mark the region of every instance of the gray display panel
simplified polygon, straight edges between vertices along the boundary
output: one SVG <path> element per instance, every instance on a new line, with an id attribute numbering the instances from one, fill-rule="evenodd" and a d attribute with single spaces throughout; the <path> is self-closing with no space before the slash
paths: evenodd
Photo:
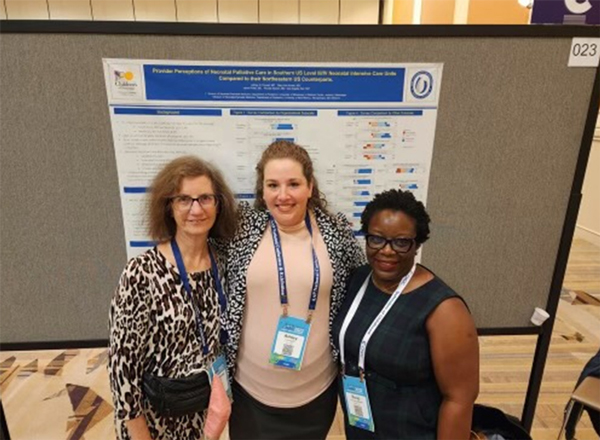
<path id="1" fill-rule="evenodd" d="M 117 176 L 102 67 L 102 57 L 117 58 L 230 61 L 444 63 L 444 69 L 427 206 L 432 218 L 432 237 L 425 246 L 423 263 L 441 277 L 467 300 L 479 328 L 501 329 L 527 328 L 534 306 L 546 307 L 597 69 L 567 67 L 571 37 L 536 38 L 440 37 L 427 38 L 192 36 L 50 34 L 0 34 L 1 119 L 0 170 L 1 191 L 0 272 L 2 306 L 0 310 L 0 343 L 107 339 L 108 304 L 126 259 Z"/>

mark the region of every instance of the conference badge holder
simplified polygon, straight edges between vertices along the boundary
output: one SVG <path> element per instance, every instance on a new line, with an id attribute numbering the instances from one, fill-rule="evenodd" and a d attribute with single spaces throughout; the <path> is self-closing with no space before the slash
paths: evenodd
<path id="1" fill-rule="evenodd" d="M 302 319 L 290 316 L 284 314 L 279 320 L 275 334 L 270 356 L 269 361 L 273 365 L 294 370 L 300 370 L 310 330 L 310 323 Z"/>
<path id="2" fill-rule="evenodd" d="M 222 383 L 228 397 L 232 403 L 233 399 L 229 378 L 227 364 L 224 356 L 221 352 L 216 358 L 213 362 L 211 366 L 208 370 L 210 383 L 211 381 L 211 385 L 213 378 L 215 375 L 219 377 Z"/>
<path id="3" fill-rule="evenodd" d="M 344 394 L 348 417 L 349 424 L 354 427 L 374 432 L 375 428 L 365 380 L 361 377 L 343 375 L 342 377 Z"/>

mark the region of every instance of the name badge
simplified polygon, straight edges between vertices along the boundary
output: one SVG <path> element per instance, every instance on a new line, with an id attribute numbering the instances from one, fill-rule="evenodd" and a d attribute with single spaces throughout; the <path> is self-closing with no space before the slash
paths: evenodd
<path id="1" fill-rule="evenodd" d="M 281 316 L 278 323 L 270 355 L 269 362 L 276 366 L 287 368 L 294 370 L 300 370 L 310 330 L 310 325 L 305 320 L 289 316 Z"/>
<path id="2" fill-rule="evenodd" d="M 348 416 L 348 420 L 350 425 L 358 428 L 374 432 L 374 423 L 365 381 L 357 377 L 343 375 L 342 380 L 346 406 Z"/>
<path id="3" fill-rule="evenodd" d="M 211 383 L 215 375 L 219 377 L 222 382 L 223 386 L 230 401 L 234 401 L 233 400 L 232 392 L 228 375 L 228 369 L 224 354 L 220 354 L 213 362 L 209 371 L 209 376 Z"/>

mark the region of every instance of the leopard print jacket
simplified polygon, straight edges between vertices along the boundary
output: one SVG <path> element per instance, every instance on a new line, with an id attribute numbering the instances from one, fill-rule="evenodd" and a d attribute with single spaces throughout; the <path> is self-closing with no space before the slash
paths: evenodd
<path id="1" fill-rule="evenodd" d="M 268 226 L 268 214 L 264 211 L 253 209 L 246 201 L 239 204 L 240 221 L 238 231 L 234 238 L 230 241 L 226 250 L 227 260 L 228 310 L 226 323 L 221 323 L 227 326 L 229 337 L 229 343 L 227 347 L 227 355 L 231 378 L 234 378 L 237 353 L 238 353 L 246 299 L 247 272 L 251 261 Z M 352 272 L 357 268 L 365 264 L 366 260 L 363 251 L 354 237 L 348 221 L 341 212 L 334 216 L 319 209 L 314 209 L 315 219 L 324 242 L 331 262 L 333 273 L 329 318 L 330 326 L 337 315 L 345 295 L 346 284 Z M 338 359 L 338 352 L 332 342 L 330 331 L 330 340 L 334 361 Z"/>
<path id="2" fill-rule="evenodd" d="M 164 377 L 185 377 L 206 369 L 219 350 L 220 313 L 216 285 L 210 270 L 188 274 L 193 296 L 202 314 L 201 320 L 209 349 L 208 355 L 204 355 L 199 340 L 194 310 L 177 270 L 155 247 L 129 261 L 124 270 L 112 299 L 109 318 L 110 328 L 110 343 L 108 361 L 109 377 L 113 398 L 117 437 L 122 440 L 131 439 L 124 421 L 144 415 L 152 438 L 167 440 L 191 440 L 201 438 L 205 416 L 204 412 L 172 418 L 162 417 L 156 413 L 142 393 L 142 377 L 145 372 Z M 219 273 L 222 274 L 223 265 L 218 262 Z"/>

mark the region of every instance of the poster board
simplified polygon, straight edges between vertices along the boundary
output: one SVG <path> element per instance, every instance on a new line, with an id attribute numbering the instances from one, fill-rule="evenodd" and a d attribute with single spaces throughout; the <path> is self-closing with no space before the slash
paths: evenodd
<path id="1" fill-rule="evenodd" d="M 176 26 L 135 23 L 122 27 L 98 23 L 85 28 L 77 23 L 52 29 L 52 24 L 20 25 L 27 33 L 16 32 L 4 24 L 0 35 L 1 117 L 0 175 L 1 231 L 0 262 L 2 305 L 0 312 L 0 343 L 104 340 L 107 336 L 108 304 L 126 258 L 119 189 L 102 66 L 102 58 L 283 62 L 444 63 L 444 83 L 441 89 L 427 205 L 432 219 L 432 235 L 422 261 L 466 299 L 480 329 L 501 333 L 538 333 L 528 322 L 534 307 L 545 307 L 559 291 L 564 271 L 559 265 L 574 209 L 575 213 L 593 130 L 589 115 L 598 102 L 597 68 L 567 68 L 572 36 L 593 36 L 593 29 L 573 28 L 552 29 L 505 27 L 500 31 L 488 28 L 337 26 Z"/>

